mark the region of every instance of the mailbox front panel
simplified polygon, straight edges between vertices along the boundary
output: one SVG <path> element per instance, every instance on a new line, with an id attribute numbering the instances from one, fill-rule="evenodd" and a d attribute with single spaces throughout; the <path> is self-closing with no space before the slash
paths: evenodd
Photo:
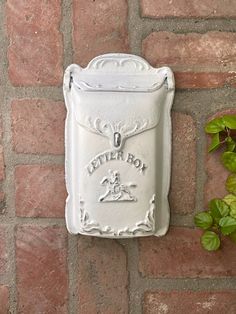
<path id="1" fill-rule="evenodd" d="M 66 152 L 66 182 L 68 194 L 66 205 L 66 217 L 67 227 L 70 233 L 113 238 L 122 238 L 165 234 L 169 225 L 169 217 L 168 194 L 170 177 L 171 131 L 170 111 L 174 94 L 174 85 L 173 74 L 169 68 L 154 69 L 146 61 L 139 57 L 125 54 L 108 54 L 93 59 L 85 70 L 76 65 L 69 66 L 65 73 L 64 84 L 64 92 L 67 110 L 65 138 Z"/>

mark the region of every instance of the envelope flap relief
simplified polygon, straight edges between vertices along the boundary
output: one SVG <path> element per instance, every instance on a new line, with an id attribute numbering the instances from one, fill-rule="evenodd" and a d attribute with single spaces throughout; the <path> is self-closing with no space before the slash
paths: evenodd
<path id="1" fill-rule="evenodd" d="M 93 121 L 88 116 L 86 123 L 80 124 L 85 127 L 89 130 L 95 133 L 99 134 L 108 138 L 111 144 L 114 149 L 120 149 L 124 143 L 124 140 L 129 137 L 133 136 L 142 132 L 145 130 L 150 129 L 150 127 L 156 126 L 146 119 L 139 119 L 128 122 L 129 121 L 123 121 L 111 122 L 103 120 L 97 118 Z"/>
<path id="2" fill-rule="evenodd" d="M 151 105 L 146 103 L 140 104 L 131 104 L 129 105 L 124 102 L 123 104 L 117 104 L 114 100 L 109 103 L 109 99 L 104 103 L 98 106 L 93 104 L 93 99 L 90 99 L 89 95 L 83 95 L 84 102 L 79 96 L 80 101 L 77 106 L 73 106 L 76 120 L 79 125 L 85 128 L 89 131 L 108 138 L 113 149 L 120 149 L 127 138 L 134 136 L 140 133 L 155 127 L 158 123 L 159 119 L 159 110 L 151 110 Z M 107 107 L 111 108 L 108 112 Z M 119 110 L 114 110 L 118 108 L 119 106 Z"/>
<path id="3" fill-rule="evenodd" d="M 68 68 L 64 78 L 65 94 L 68 95 L 67 105 L 67 109 L 73 112 L 79 125 L 87 129 L 87 130 L 108 138 L 113 149 L 120 149 L 127 138 L 134 136 L 157 126 L 162 108 L 165 104 L 167 95 L 173 88 L 174 84 L 172 71 L 166 67 L 158 69 L 152 68 L 146 61 L 139 57 L 123 54 L 109 54 L 94 58 L 84 70 L 77 65 L 73 65 Z"/>

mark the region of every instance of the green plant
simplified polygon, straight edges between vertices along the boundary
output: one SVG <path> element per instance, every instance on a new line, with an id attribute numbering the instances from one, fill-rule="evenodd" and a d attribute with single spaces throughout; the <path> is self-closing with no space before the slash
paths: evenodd
<path id="1" fill-rule="evenodd" d="M 201 237 L 201 243 L 204 249 L 211 251 L 219 250 L 221 243 L 221 238 L 224 236 L 228 236 L 232 241 L 236 243 L 236 115 L 224 115 L 224 116 L 216 118 L 207 123 L 205 127 L 205 132 L 211 135 L 211 141 L 208 152 L 213 152 L 220 148 L 222 152 L 221 161 L 225 167 L 230 173 L 226 181 L 226 189 L 229 193 L 223 199 L 218 198 L 212 199 L 209 203 L 208 210 L 195 215 L 194 220 L 196 226 L 204 230 L 204 232 Z"/>

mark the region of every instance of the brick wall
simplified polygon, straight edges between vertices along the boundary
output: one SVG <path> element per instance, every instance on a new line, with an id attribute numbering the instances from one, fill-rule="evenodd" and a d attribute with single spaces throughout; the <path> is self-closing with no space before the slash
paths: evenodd
<path id="1" fill-rule="evenodd" d="M 206 139 L 202 129 L 207 119 L 219 112 L 236 112 L 236 20 L 236 2 L 231 0 L 171 0 L 50 0 L 1 0 L 0 5 L 0 106 L 1 114 L 0 139 L 0 314 L 11 313 L 36 314 L 40 313 L 123 314 L 155 313 L 161 314 L 203 313 L 236 314 L 236 249 L 230 242 L 225 241 L 223 250 L 216 253 L 207 253 L 199 247 L 199 231 L 193 227 L 193 215 L 202 208 L 211 197 L 222 196 L 225 192 L 219 184 L 227 175 L 214 155 L 206 157 Z M 166 237 L 116 241 L 69 235 L 65 229 L 64 214 L 64 205 L 66 194 L 64 182 L 64 144 L 63 140 L 65 112 L 62 91 L 62 78 L 65 67 L 74 61 L 84 66 L 95 55 L 108 52 L 128 52 L 144 56 L 153 66 L 168 64 L 175 71 L 177 89 L 173 110 L 173 150 L 172 181 L 170 197 L 171 209 L 171 229 Z"/>

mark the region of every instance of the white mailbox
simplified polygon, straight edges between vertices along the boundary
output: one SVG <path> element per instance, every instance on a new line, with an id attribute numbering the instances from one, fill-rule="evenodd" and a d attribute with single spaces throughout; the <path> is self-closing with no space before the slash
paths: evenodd
<path id="1" fill-rule="evenodd" d="M 125 238 L 154 235 L 159 236 L 163 235 L 167 232 L 169 224 L 169 215 L 168 194 L 170 182 L 171 158 L 171 123 L 170 112 L 174 95 L 174 80 L 172 71 L 167 67 L 153 68 L 142 58 L 134 55 L 126 54 L 106 54 L 94 58 L 85 69 L 73 64 L 67 68 L 64 78 L 64 93 L 67 110 L 67 114 L 65 130 L 65 140 L 66 154 L 65 158 L 66 182 L 68 197 L 66 203 L 66 221 L 69 233 L 111 238 Z"/>

